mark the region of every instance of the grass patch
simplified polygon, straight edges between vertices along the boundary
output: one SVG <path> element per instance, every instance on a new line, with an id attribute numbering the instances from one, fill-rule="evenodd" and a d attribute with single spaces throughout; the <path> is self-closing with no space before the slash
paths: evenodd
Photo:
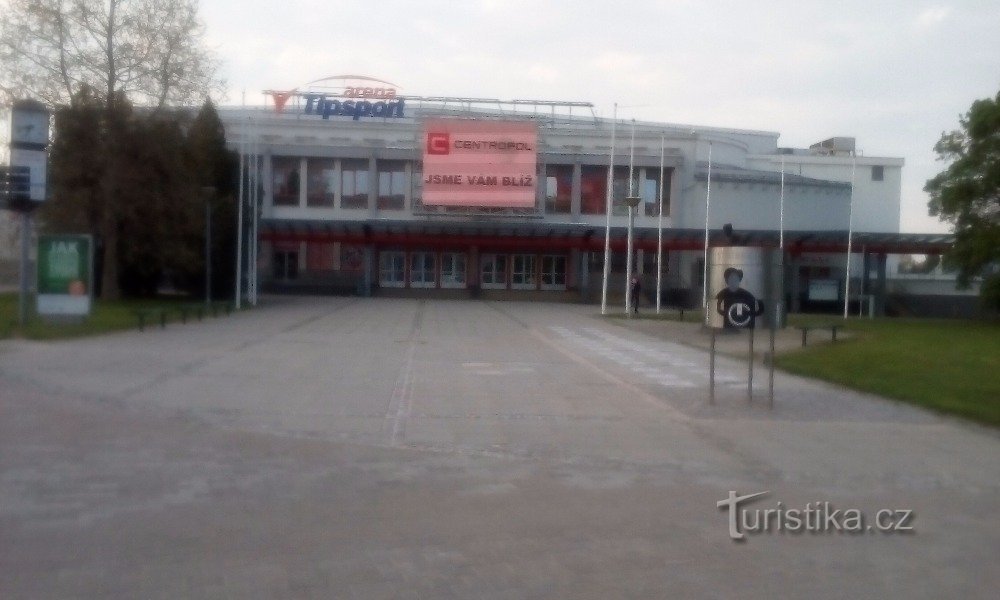
<path id="1" fill-rule="evenodd" d="M 38 340 L 63 339 L 96 335 L 139 327 L 136 310 L 162 308 L 176 308 L 183 304 L 198 303 L 188 298 L 170 297 L 147 299 L 132 299 L 112 301 L 96 300 L 90 317 L 80 322 L 47 322 L 34 315 L 34 299 L 31 300 L 30 311 L 32 315 L 24 328 L 18 326 L 18 295 L 14 293 L 0 294 L 0 339 L 14 337 Z M 169 310 L 167 314 L 167 322 L 178 322 L 182 319 L 179 311 Z M 159 320 L 147 321 L 146 328 L 159 328 Z"/>
<path id="2" fill-rule="evenodd" d="M 778 356 L 776 364 L 785 371 L 825 380 L 856 389 L 900 400 L 993 426 L 1000 426 L 1000 323 L 979 321 L 881 319 L 877 320 L 850 319 L 846 324 L 853 337 L 841 343 L 825 344 Z M 795 324 L 832 322 L 840 319 L 804 316 L 789 320 Z"/>

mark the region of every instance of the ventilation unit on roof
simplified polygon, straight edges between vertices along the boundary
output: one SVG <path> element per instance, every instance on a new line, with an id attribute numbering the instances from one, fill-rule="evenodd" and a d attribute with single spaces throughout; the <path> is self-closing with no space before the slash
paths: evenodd
<path id="1" fill-rule="evenodd" d="M 838 156 L 846 156 L 855 151 L 855 137 L 833 137 L 810 146 L 810 152 L 817 155 Z"/>

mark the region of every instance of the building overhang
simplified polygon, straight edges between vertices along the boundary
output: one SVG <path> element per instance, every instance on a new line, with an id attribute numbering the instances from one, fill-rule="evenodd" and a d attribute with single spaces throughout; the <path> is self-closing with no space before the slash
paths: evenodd
<path id="1" fill-rule="evenodd" d="M 337 242 L 351 244 L 368 244 L 380 247 L 482 247 L 507 250 L 604 250 L 605 227 L 584 223 L 568 223 L 488 221 L 391 220 L 383 219 L 342 221 L 301 219 L 262 219 L 260 226 L 262 240 L 280 242 Z M 891 254 L 942 254 L 954 243 L 953 235 L 941 234 L 854 232 L 851 238 L 852 251 Z M 791 254 L 847 252 L 848 231 L 827 230 L 823 231 L 787 231 L 783 233 L 785 247 Z M 727 236 L 722 230 L 713 230 L 708 233 L 710 246 L 739 245 L 778 247 L 781 236 L 779 230 L 749 230 Z M 663 246 L 664 250 L 698 250 L 704 247 L 705 232 L 701 229 L 663 228 Z M 657 228 L 637 227 L 633 232 L 636 247 L 648 251 L 656 251 L 658 235 Z M 625 250 L 627 241 L 627 227 L 613 226 L 610 232 L 610 246 L 615 251 Z"/>

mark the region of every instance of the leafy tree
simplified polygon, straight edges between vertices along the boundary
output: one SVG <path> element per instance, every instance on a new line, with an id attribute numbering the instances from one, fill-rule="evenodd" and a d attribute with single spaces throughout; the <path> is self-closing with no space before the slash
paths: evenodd
<path id="1" fill-rule="evenodd" d="M 59 231 L 87 231 L 99 236 L 98 253 L 104 256 L 114 252 L 115 261 L 101 260 L 102 268 L 114 267 L 113 273 L 102 272 L 103 283 L 113 277 L 127 295 L 142 295 L 154 292 L 164 272 L 198 271 L 202 266 L 200 206 L 193 169 L 186 151 L 186 140 L 178 115 L 167 113 L 153 118 L 138 115 L 125 100 L 119 102 L 112 120 L 84 89 L 72 105 L 64 107 L 56 112 L 56 131 L 51 158 L 52 198 L 42 208 L 41 216 L 47 228 Z M 113 205 L 104 200 L 108 163 L 112 163 L 117 172 L 112 190 L 115 200 Z M 112 136 L 115 142 L 100 153 L 93 152 L 94 144 Z"/>
<path id="2" fill-rule="evenodd" d="M 227 148 L 224 127 L 213 104 L 209 99 L 203 106 L 189 127 L 186 140 L 187 156 L 192 181 L 197 187 L 202 201 L 211 203 L 212 210 L 212 295 L 216 298 L 230 294 L 235 282 L 236 203 L 237 160 L 235 154 Z M 186 286 L 203 292 L 204 282 L 204 257 L 201 257 L 201 267 L 198 273 L 187 272 L 188 277 L 198 276 Z M 204 231 L 204 206 L 199 204 L 199 219 L 202 235 Z M 204 238 L 200 237 L 203 248 Z"/>
<path id="3" fill-rule="evenodd" d="M 144 118 L 159 118 L 167 106 L 189 104 L 222 87 L 215 77 L 216 61 L 203 44 L 203 28 L 197 17 L 197 0 L 8 0 L 0 18 L 0 101 L 32 95 L 55 107 L 83 100 L 100 102 L 104 110 L 99 137 L 90 148 L 100 182 L 96 199 L 101 206 L 91 214 L 99 215 L 98 246 L 103 248 L 101 264 L 101 296 L 112 299 L 119 295 L 119 234 L 130 206 L 122 203 L 121 191 L 129 186 L 128 156 L 119 151 L 137 131 L 132 105 L 144 107 Z"/>
<path id="4" fill-rule="evenodd" d="M 943 133 L 934 148 L 941 160 L 950 162 L 949 167 L 927 182 L 925 189 L 930 195 L 929 207 L 931 216 L 937 216 L 954 226 L 955 244 L 945 256 L 945 266 L 957 268 L 959 286 L 968 288 L 973 278 L 982 276 L 981 298 L 985 306 L 1000 311 L 1000 187 L 1000 92 L 996 97 L 977 100 L 960 120 L 961 129 Z"/>

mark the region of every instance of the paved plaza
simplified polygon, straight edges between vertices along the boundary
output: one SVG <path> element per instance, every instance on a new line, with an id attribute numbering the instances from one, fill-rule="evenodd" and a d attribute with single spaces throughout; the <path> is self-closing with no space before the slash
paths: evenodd
<path id="1" fill-rule="evenodd" d="M 0 598 L 574 598 L 993 598 L 1000 585 L 1000 437 L 995 430 L 778 372 L 774 408 L 768 408 L 766 370 L 757 369 L 755 398 L 747 402 L 746 364 L 731 356 L 719 357 L 716 402 L 707 402 L 708 358 L 698 326 L 643 326 L 600 319 L 594 306 L 537 303 L 392 299 L 268 297 L 257 309 L 201 322 L 60 342 L 0 341 Z M 728 512 L 716 506 L 730 494 L 769 493 L 744 508 L 800 508 L 826 502 L 839 509 L 912 511 L 907 532 L 776 531 L 748 533 L 743 541 L 730 540 Z"/>

